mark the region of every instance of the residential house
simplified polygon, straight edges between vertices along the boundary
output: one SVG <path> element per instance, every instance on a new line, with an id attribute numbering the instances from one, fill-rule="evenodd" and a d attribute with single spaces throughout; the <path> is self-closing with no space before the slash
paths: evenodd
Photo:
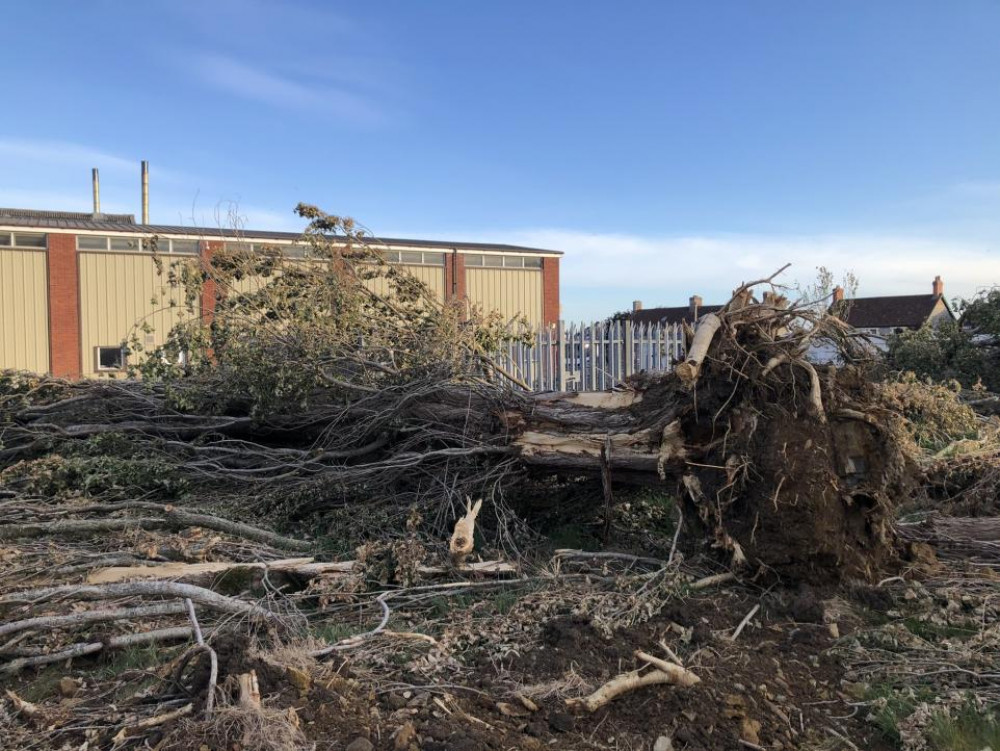
<path id="1" fill-rule="evenodd" d="M 933 279 L 931 294 L 866 297 L 846 299 L 843 288 L 838 286 L 834 289 L 831 310 L 853 328 L 872 337 L 874 342 L 882 347 L 888 336 L 901 333 L 905 330 L 916 330 L 927 324 L 936 326 L 945 321 L 954 321 L 955 317 L 944 296 L 944 283 L 939 275 Z"/>
<path id="2" fill-rule="evenodd" d="M 688 323 L 693 324 L 700 316 L 720 310 L 722 305 L 704 305 L 701 296 L 694 295 L 690 297 L 688 306 L 668 307 L 644 308 L 641 301 L 637 300 L 633 302 L 632 311 L 624 316 L 636 323 L 645 324 L 661 323 L 674 324 Z"/>

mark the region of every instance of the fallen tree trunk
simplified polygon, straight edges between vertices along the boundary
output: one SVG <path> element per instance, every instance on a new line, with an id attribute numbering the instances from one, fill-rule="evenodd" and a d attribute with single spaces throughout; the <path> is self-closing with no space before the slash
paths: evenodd
<path id="1" fill-rule="evenodd" d="M 206 583 L 223 574 L 255 571 L 293 574 L 304 579 L 311 579 L 319 576 L 348 575 L 357 568 L 358 562 L 353 560 L 328 562 L 318 561 L 312 558 L 296 558 L 262 562 L 236 562 L 170 563 L 155 567 L 138 566 L 102 568 L 93 571 L 87 575 L 87 584 L 107 584 L 139 579 L 180 581 Z M 420 576 L 429 578 L 448 574 L 511 575 L 517 572 L 516 566 L 504 561 L 469 562 L 453 569 L 440 566 L 419 566 L 416 571 Z"/>
<path id="2" fill-rule="evenodd" d="M 266 622 L 281 623 L 280 616 L 257 605 L 233 598 L 224 596 L 204 588 L 188 584 L 157 581 L 137 581 L 132 582 L 98 585 L 64 585 L 20 591 L 0 595 L 0 605 L 33 604 L 55 600 L 105 600 L 123 597 L 144 596 L 175 598 L 185 598 L 219 612 L 255 617 Z"/>
<path id="3" fill-rule="evenodd" d="M 170 459 L 172 471 L 189 483 L 266 500 L 277 509 L 306 485 L 316 489 L 305 511 L 315 514 L 340 503 L 436 504 L 436 532 L 445 539 L 455 518 L 439 512 L 442 493 L 453 509 L 467 497 L 482 497 L 508 474 L 520 470 L 545 478 L 597 478 L 605 468 L 611 482 L 655 485 L 679 497 L 687 537 L 703 541 L 735 565 L 748 564 L 794 579 L 869 577 L 894 556 L 891 504 L 908 493 L 912 467 L 899 436 L 900 417 L 885 408 L 868 409 L 875 401 L 865 375 L 852 367 L 820 370 L 802 358 L 806 346 L 822 334 L 849 355 L 850 340 L 842 325 L 824 314 L 788 306 L 784 298 L 765 291 L 763 304 L 754 302 L 749 285 L 742 286 L 727 305 L 699 320 L 686 360 L 671 374 L 637 376 L 626 391 L 597 394 L 524 394 L 477 379 L 391 381 L 385 388 L 352 383 L 347 371 L 328 392 L 313 393 L 303 414 L 268 414 L 258 420 L 178 412 L 162 390 L 128 382 L 72 387 L 60 402 L 7 410 L 5 443 L 18 459 L 93 436 L 98 412 L 113 415 L 105 426 L 137 445 Z M 91 533 L 129 527 L 202 526 L 288 550 L 308 550 L 311 544 L 213 517 L 164 506 L 156 517 L 35 521 L 0 526 L 0 539 L 55 533 Z M 31 481 L 29 459 L 6 470 L 15 489 Z M 221 375 L 219 381 L 178 382 L 201 396 L 227 386 Z M 93 576 L 160 576 L 146 570 Z M 395 366 L 378 365 L 394 376 Z"/>
<path id="4" fill-rule="evenodd" d="M 206 514 L 190 512 L 173 506 L 148 503 L 125 503 L 121 504 L 107 504 L 111 508 L 105 509 L 100 505 L 78 509 L 77 512 L 127 509 L 132 508 L 160 511 L 164 517 L 132 517 L 97 519 L 43 521 L 20 524 L 0 525 L 0 540 L 49 536 L 91 535 L 104 532 L 134 528 L 149 530 L 158 529 L 181 529 L 187 527 L 200 527 L 224 532 L 234 536 L 263 543 L 280 549 L 305 551 L 312 549 L 312 543 L 287 537 L 268 530 Z M 71 506 L 67 511 L 74 512 Z"/>

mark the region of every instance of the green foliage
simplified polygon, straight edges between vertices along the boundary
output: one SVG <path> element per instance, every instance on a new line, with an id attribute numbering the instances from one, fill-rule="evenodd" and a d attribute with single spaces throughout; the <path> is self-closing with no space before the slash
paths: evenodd
<path id="1" fill-rule="evenodd" d="M 877 684 L 870 687 L 865 693 L 864 700 L 870 702 L 869 719 L 885 739 L 899 748 L 903 745 L 899 727 L 900 723 L 914 713 L 918 705 L 933 698 L 932 693 L 926 689 L 898 689 L 888 684 Z"/>
<path id="2" fill-rule="evenodd" d="M 107 680 L 115 677 L 126 671 L 137 670 L 147 670 L 166 662 L 178 648 L 166 646 L 161 644 L 131 645 L 122 649 L 108 652 L 99 668 L 92 673 L 94 680 Z"/>
<path id="3" fill-rule="evenodd" d="M 172 463 L 139 450 L 130 440 L 118 433 L 105 433 L 77 442 L 69 441 L 53 448 L 54 452 L 39 458 L 18 462 L 0 472 L 0 483 L 18 487 L 22 492 L 50 496 L 81 495 L 89 496 L 110 494 L 123 496 L 142 495 L 167 499 L 177 498 L 188 492 L 188 482 L 182 478 Z"/>
<path id="4" fill-rule="evenodd" d="M 483 377 L 482 356 L 526 332 L 495 316 L 437 301 L 423 283 L 399 266 L 388 264 L 377 243 L 348 218 L 326 214 L 315 207 L 299 204 L 297 213 L 310 222 L 293 257 L 281 246 L 266 248 L 229 244 L 204 267 L 176 262 L 161 268 L 169 289 L 177 290 L 170 305 L 184 305 L 185 317 L 167 333 L 164 345 L 147 354 L 132 374 L 168 384 L 172 404 L 180 409 L 221 414 L 250 414 L 258 419 L 277 414 L 300 414 L 337 391 L 350 398 L 374 389 L 387 389 L 425 379 L 441 382 L 452 378 Z M 200 300 L 209 281 L 214 292 L 214 314 L 210 322 L 199 317 Z M 198 379 L 214 381 L 211 389 L 199 388 Z"/>
<path id="5" fill-rule="evenodd" d="M 962 640 L 970 638 L 979 632 L 974 628 L 935 623 L 929 620 L 925 620 L 915 617 L 910 617 L 903 620 L 903 625 L 912 633 L 930 642 L 938 642 L 944 640 Z"/>
<path id="6" fill-rule="evenodd" d="M 327 621 L 318 623 L 310 624 L 310 633 L 317 639 L 328 644 L 332 644 L 351 637 L 369 630 L 369 626 L 356 624 L 350 625 L 339 622 Z"/>
<path id="7" fill-rule="evenodd" d="M 584 550 L 596 550 L 601 548 L 601 542 L 594 532 L 593 527 L 576 522 L 568 522 L 551 530 L 548 535 L 555 548 L 568 548 Z"/>
<path id="8" fill-rule="evenodd" d="M 991 391 L 1000 391 L 1000 289 L 996 288 L 981 293 L 971 301 L 962 301 L 963 312 L 959 322 L 945 322 L 935 327 L 928 324 L 916 331 L 905 331 L 889 338 L 887 358 L 891 367 L 911 371 L 920 376 L 940 380 L 955 379 L 968 389 L 980 385 Z"/>
<path id="9" fill-rule="evenodd" d="M 936 715 L 926 733 L 927 740 L 934 751 L 981 751 L 985 749 L 1000 749 L 1000 722 L 995 712 L 980 708 L 973 700 L 969 699 L 953 712 L 941 711 Z"/>

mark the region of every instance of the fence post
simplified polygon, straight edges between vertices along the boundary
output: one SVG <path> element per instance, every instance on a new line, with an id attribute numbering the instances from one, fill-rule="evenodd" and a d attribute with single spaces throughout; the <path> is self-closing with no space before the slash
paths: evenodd
<path id="1" fill-rule="evenodd" d="M 635 360 L 636 354 L 634 348 L 634 323 L 630 320 L 623 321 L 624 331 L 625 361 L 624 363 L 625 369 L 625 378 L 632 376 L 635 372 Z"/>
<path id="2" fill-rule="evenodd" d="M 556 354 L 557 360 L 556 364 L 558 380 L 558 391 L 562 392 L 566 391 L 566 350 L 565 322 L 560 319 L 557 325 L 557 341 Z"/>

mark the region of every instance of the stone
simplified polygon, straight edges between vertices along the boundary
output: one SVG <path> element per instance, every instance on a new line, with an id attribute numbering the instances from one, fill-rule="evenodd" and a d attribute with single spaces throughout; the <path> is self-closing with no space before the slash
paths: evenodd
<path id="1" fill-rule="evenodd" d="M 658 737 L 653 746 L 653 751 L 674 751 L 672 740 L 669 736 L 663 735 Z"/>
<path id="2" fill-rule="evenodd" d="M 394 693 L 389 693 L 386 698 L 386 701 L 392 709 L 401 709 L 407 705 L 407 700 L 401 695 Z"/>
<path id="3" fill-rule="evenodd" d="M 368 738 L 359 737 L 354 740 L 346 747 L 345 751 L 374 751 L 374 746 Z"/>

